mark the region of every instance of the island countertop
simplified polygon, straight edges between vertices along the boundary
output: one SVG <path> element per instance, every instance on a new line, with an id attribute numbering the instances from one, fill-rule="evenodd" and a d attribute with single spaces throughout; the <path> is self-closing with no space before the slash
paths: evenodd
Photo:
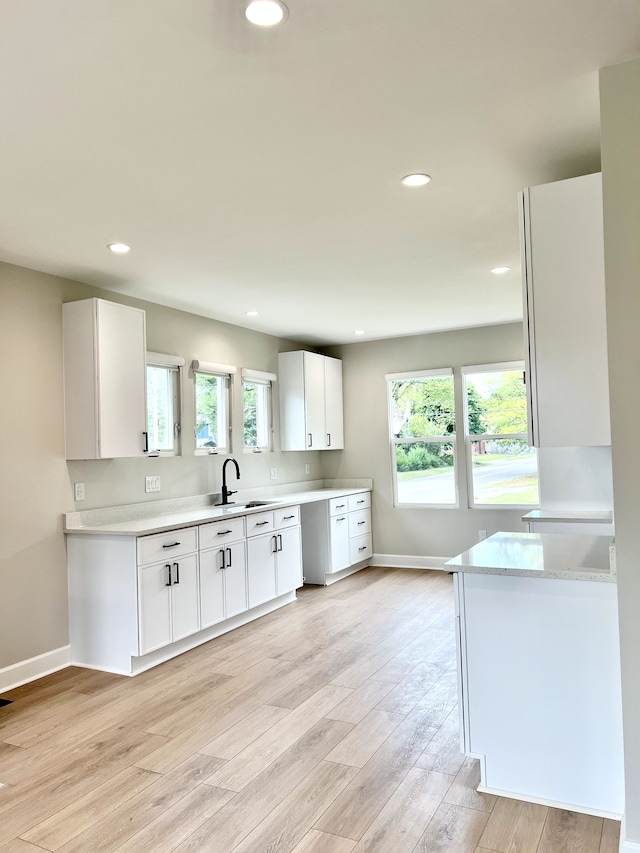
<path id="1" fill-rule="evenodd" d="M 616 583 L 616 575 L 611 566 L 611 545 L 613 541 L 612 536 L 602 536 L 508 532 L 499 532 L 445 563 L 450 570 L 468 573 L 518 576 L 523 577 L 556 578 L 584 581 Z"/>

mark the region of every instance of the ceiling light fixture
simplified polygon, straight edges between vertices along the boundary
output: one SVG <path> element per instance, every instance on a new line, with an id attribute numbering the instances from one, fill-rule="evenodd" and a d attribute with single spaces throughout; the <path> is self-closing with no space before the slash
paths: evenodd
<path id="1" fill-rule="evenodd" d="M 251 317 L 258 316 L 259 312 L 254 310 L 250 311 L 248 311 L 246 312 L 246 316 Z"/>
<path id="2" fill-rule="evenodd" d="M 271 27 L 279 24 L 288 16 L 288 10 L 284 3 L 279 0 L 253 0 L 245 7 L 245 17 L 252 23 L 258 26 L 265 27 Z"/>
<path id="3" fill-rule="evenodd" d="M 107 248 L 112 252 L 116 254 L 125 254 L 130 251 L 130 247 L 126 244 L 119 242 L 115 242 L 117 243 L 108 244 Z"/>
<path id="4" fill-rule="evenodd" d="M 404 176 L 400 182 L 406 186 L 415 187 L 423 186 L 429 183 L 432 178 L 428 175 L 423 173 L 416 173 Z"/>
<path id="5" fill-rule="evenodd" d="M 509 272 L 511 268 L 508 266 L 498 266 L 491 269 L 491 272 L 497 275 L 505 274 L 505 273 Z"/>

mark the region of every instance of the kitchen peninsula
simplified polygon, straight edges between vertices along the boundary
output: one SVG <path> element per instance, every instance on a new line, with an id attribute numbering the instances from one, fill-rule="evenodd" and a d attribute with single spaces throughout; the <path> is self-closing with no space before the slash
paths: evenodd
<path id="1" fill-rule="evenodd" d="M 462 745 L 465 753 L 481 760 L 481 791 L 608 817 L 619 817 L 624 810 L 621 696 L 616 577 L 611 568 L 611 536 L 516 533 L 498 533 L 447 562 L 454 575 Z"/>

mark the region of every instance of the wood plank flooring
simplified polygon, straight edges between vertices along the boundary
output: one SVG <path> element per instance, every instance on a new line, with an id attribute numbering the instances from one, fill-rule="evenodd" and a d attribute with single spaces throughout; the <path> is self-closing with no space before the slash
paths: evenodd
<path id="1" fill-rule="evenodd" d="M 618 847 L 619 825 L 612 821 L 478 793 L 479 766 L 459 753 L 452 582 L 446 573 L 369 568 L 328 588 L 304 587 L 297 602 L 132 679 L 71 667 L 4 695 L 13 702 L 0 710 L 0 853 L 232 853 L 577 853 L 613 853 Z"/>

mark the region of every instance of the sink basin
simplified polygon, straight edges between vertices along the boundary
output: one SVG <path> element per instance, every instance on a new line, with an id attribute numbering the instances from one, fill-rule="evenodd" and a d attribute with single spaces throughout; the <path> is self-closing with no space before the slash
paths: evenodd
<path id="1" fill-rule="evenodd" d="M 276 501 L 261 501 L 257 500 L 253 501 L 243 504 L 244 508 L 252 508 L 266 506 L 271 505 L 278 502 Z"/>

